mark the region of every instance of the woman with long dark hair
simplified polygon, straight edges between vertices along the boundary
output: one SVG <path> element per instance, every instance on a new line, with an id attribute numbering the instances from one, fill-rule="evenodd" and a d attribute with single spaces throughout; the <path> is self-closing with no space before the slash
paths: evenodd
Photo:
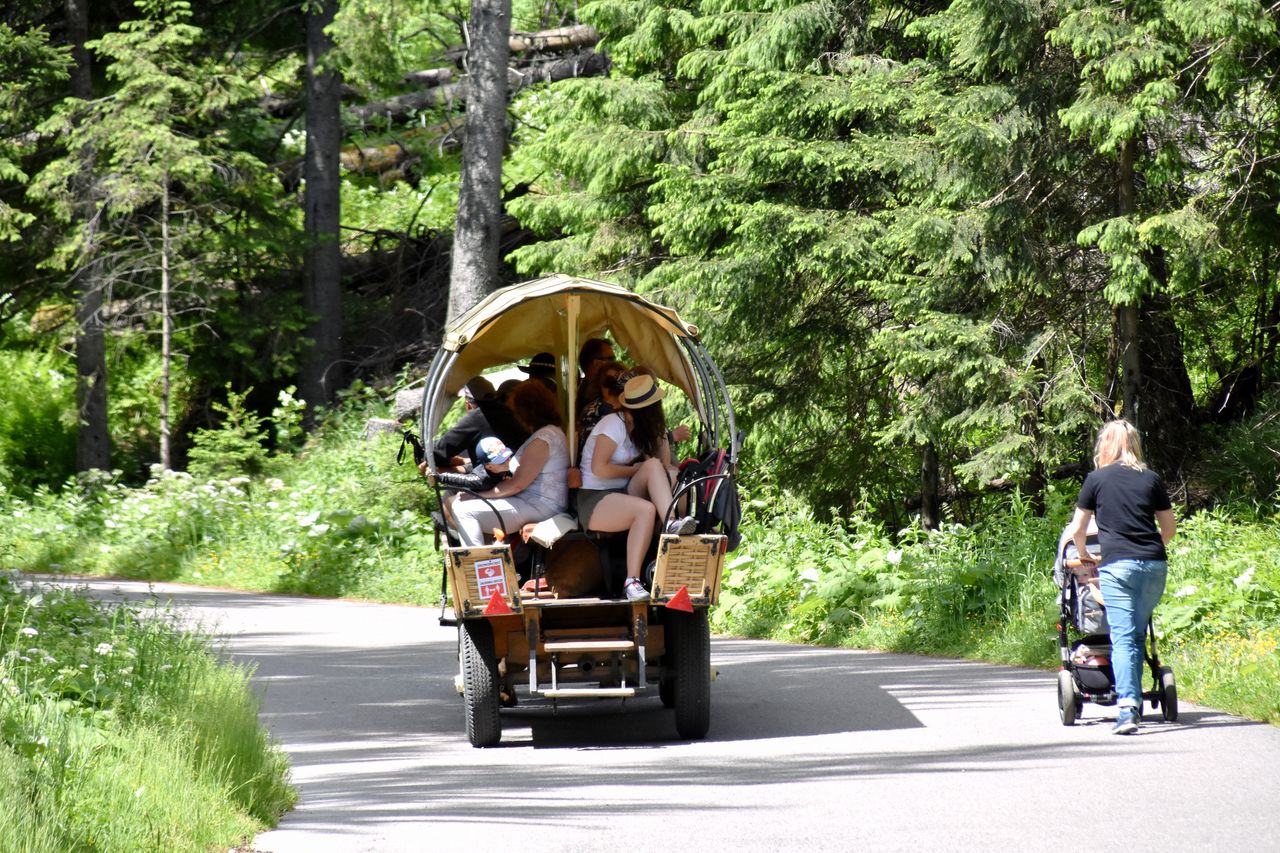
<path id="1" fill-rule="evenodd" d="M 657 519 L 665 514 L 672 501 L 673 468 L 661 401 L 665 393 L 652 376 L 634 371 L 620 376 L 614 387 L 618 389 L 620 410 L 605 416 L 594 426 L 584 445 L 582 460 L 582 485 L 577 494 L 578 519 L 585 529 L 603 532 L 628 532 L 624 593 L 629 600 L 642 601 L 650 598 L 640 579 L 642 562 L 650 544 Z M 665 532 L 681 535 L 692 533 L 697 524 L 692 517 L 673 519 Z"/>

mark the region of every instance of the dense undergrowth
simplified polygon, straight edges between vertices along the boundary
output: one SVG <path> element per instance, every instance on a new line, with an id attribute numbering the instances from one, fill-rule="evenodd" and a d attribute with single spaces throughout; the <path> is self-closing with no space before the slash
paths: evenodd
<path id="1" fill-rule="evenodd" d="M 365 419 L 385 412 L 368 392 L 348 402 L 300 452 L 269 458 L 260 476 L 207 480 L 170 472 L 134 489 L 105 479 L 38 493 L 30 500 L 0 495 L 0 559 L 14 568 L 170 580 L 253 589 L 435 605 L 439 600 L 441 563 L 426 517 L 435 500 L 411 464 L 396 464 L 397 436 L 363 437 Z M 1056 543 L 1076 497 L 1072 486 L 1050 493 L 1047 513 L 1039 517 L 1017 495 L 988 510 L 976 525 L 890 531 L 858 514 L 825 522 L 786 490 L 747 474 L 743 478 L 746 506 L 744 546 L 729 557 L 714 623 L 717 630 L 737 635 L 973 658 L 1019 665 L 1052 666 L 1056 661 L 1057 594 L 1049 573 Z M 1280 502 L 1254 493 L 1231 504 L 1185 517 L 1172 547 L 1169 588 L 1157 615 L 1163 655 L 1175 666 L 1181 696 L 1258 719 L 1280 721 Z"/>
<path id="2" fill-rule="evenodd" d="M 1074 494 L 1056 494 L 1052 511 L 1039 518 L 1017 497 L 973 527 L 952 526 L 930 533 L 908 528 L 892 538 L 880 527 L 855 518 L 825 524 L 778 492 L 757 493 L 747 508 L 749 530 L 742 549 L 727 565 L 715 622 L 719 631 L 785 640 L 972 658 L 1017 665 L 1050 666 L 1057 664 L 1057 599 L 1051 569 L 1055 544 L 1070 515 Z M 1162 656 L 1175 668 L 1182 697 L 1277 724 L 1280 717 L 1280 505 L 1244 505 L 1196 513 L 1181 521 L 1178 535 L 1171 544 L 1169 585 L 1156 617 Z"/>
<path id="3" fill-rule="evenodd" d="M 227 850 L 275 821 L 294 801 L 286 760 L 257 721 L 258 705 L 245 669 L 219 659 L 205 639 L 179 627 L 170 613 L 99 604 L 73 590 L 32 587 L 0 574 L 0 851 L 68 851 Z"/>

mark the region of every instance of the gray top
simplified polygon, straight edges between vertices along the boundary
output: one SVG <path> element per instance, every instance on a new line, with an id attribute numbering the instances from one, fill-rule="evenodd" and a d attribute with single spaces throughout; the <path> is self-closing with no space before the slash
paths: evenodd
<path id="1" fill-rule="evenodd" d="M 548 425 L 537 430 L 517 451 L 515 456 L 518 461 L 534 441 L 546 442 L 550 449 L 548 460 L 532 483 L 515 496 L 546 511 L 546 518 L 567 511 L 568 501 L 567 472 L 569 465 L 569 458 L 566 434 L 559 427 Z"/>

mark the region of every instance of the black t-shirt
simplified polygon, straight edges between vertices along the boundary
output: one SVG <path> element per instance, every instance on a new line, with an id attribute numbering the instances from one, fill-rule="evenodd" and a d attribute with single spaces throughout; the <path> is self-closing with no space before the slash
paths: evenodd
<path id="1" fill-rule="evenodd" d="M 1097 520 L 1103 565 L 1123 559 L 1162 560 L 1167 558 L 1162 538 L 1154 520 L 1155 512 L 1171 509 L 1171 503 L 1161 478 L 1148 468 L 1136 469 L 1117 463 L 1093 470 L 1086 478 L 1077 501 L 1078 508 L 1094 512 Z"/>

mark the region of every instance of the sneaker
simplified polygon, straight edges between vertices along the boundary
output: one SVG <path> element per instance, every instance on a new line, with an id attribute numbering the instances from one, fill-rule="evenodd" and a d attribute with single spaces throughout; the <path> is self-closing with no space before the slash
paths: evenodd
<path id="1" fill-rule="evenodd" d="M 697 520 L 692 516 L 686 516 L 686 517 L 674 519 L 667 524 L 665 529 L 665 533 L 671 535 L 686 536 L 694 533 L 697 527 Z"/>
<path id="2" fill-rule="evenodd" d="M 1113 734 L 1122 735 L 1126 735 L 1134 733 L 1138 730 L 1139 725 L 1136 713 L 1131 710 L 1122 710 L 1119 715 L 1113 729 Z"/>
<path id="3" fill-rule="evenodd" d="M 650 595 L 638 578 L 628 578 L 624 584 L 624 594 L 628 601 L 645 601 L 650 599 Z"/>

